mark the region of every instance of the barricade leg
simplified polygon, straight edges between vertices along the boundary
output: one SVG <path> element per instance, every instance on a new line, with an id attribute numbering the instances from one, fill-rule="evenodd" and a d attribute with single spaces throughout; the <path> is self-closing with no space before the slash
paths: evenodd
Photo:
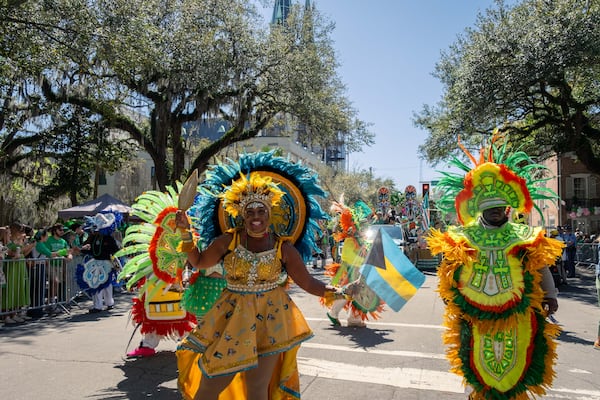
<path id="1" fill-rule="evenodd" d="M 92 298 L 86 291 L 81 289 L 78 284 L 76 276 L 77 266 L 83 262 L 83 256 L 76 256 L 66 264 L 67 271 L 67 282 L 69 282 L 69 286 L 68 293 L 69 293 L 67 305 L 76 305 L 80 309 L 82 309 L 81 305 L 79 304 L 77 300 L 82 297 L 92 300 Z"/>
<path id="2" fill-rule="evenodd" d="M 32 265 L 29 270 L 30 294 L 30 298 L 31 302 L 30 306 L 29 315 L 32 317 L 38 318 L 43 316 L 43 309 L 45 304 L 46 294 L 46 260 L 42 259 L 31 260 Z"/>

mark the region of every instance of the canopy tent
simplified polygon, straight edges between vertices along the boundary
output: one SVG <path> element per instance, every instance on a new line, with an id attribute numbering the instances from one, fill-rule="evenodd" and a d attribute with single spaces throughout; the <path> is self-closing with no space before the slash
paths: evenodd
<path id="1" fill-rule="evenodd" d="M 132 212 L 132 208 L 124 203 L 108 194 L 104 194 L 97 198 L 76 206 L 58 211 L 58 217 L 63 220 L 67 220 L 73 218 L 80 218 L 86 216 L 93 216 L 100 212 L 119 212 L 125 216 Z"/>

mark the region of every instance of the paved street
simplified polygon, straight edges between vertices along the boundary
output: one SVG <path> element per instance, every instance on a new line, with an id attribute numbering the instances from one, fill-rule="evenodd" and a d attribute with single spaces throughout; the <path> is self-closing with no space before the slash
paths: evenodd
<path id="1" fill-rule="evenodd" d="M 459 379 L 449 372 L 441 340 L 443 304 L 435 292 L 437 278 L 429 272 L 425 285 L 399 313 L 385 312 L 379 321 L 369 323 L 367 328 L 332 327 L 317 299 L 294 288 L 291 295 L 303 311 L 316 336 L 302 346 L 298 359 L 301 376 L 301 389 L 304 400 L 344 400 L 466 399 Z M 90 303 L 86 300 L 73 307 L 71 315 L 62 315 L 10 328 L 0 328 L 0 391 L 2 398 L 17 399 L 79 400 L 84 399 L 154 399 L 167 400 L 180 398 L 176 388 L 175 341 L 161 342 L 157 356 L 148 359 L 124 360 L 125 348 L 133 330 L 128 321 L 130 294 L 116 295 L 116 308 L 110 313 L 86 314 Z M 600 387 L 597 382 L 600 375 L 600 352 L 592 348 L 600 315 L 591 273 L 580 270 L 580 276 L 561 289 L 557 318 L 563 327 L 558 353 L 557 378 L 546 399 L 600 399 Z M 136 333 L 130 347 L 136 346 L 140 336 Z M 323 272 L 310 270 L 321 277 Z"/>

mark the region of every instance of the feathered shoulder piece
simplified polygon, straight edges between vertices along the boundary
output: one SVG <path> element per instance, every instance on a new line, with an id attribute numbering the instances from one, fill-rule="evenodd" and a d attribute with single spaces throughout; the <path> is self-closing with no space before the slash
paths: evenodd
<path id="1" fill-rule="evenodd" d="M 143 291 L 147 288 L 151 288 L 151 293 L 147 297 L 147 301 L 156 294 L 172 285 L 182 286 L 181 281 L 187 258 L 187 254 L 178 252 L 177 248 L 181 239 L 175 223 L 175 218 L 178 207 L 178 192 L 182 186 L 179 182 L 177 188 L 167 187 L 167 192 L 148 191 L 139 196 L 132 206 L 134 215 L 144 222 L 130 226 L 127 230 L 123 242 L 123 248 L 114 256 L 118 257 L 125 256 L 129 257 L 119 276 L 121 280 L 127 278 L 128 289 L 140 282 L 144 281 Z"/>

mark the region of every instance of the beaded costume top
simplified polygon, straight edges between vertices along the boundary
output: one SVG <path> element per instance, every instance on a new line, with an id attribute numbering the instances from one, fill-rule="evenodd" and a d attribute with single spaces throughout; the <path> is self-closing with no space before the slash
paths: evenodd
<path id="1" fill-rule="evenodd" d="M 281 255 L 281 248 L 282 242 L 281 238 L 275 236 L 274 247 L 271 249 L 257 253 L 252 252 L 245 247 L 240 241 L 240 236 L 238 231 L 234 231 L 232 240 L 229 247 L 230 252 L 224 257 L 224 262 L 225 276 L 228 288 L 236 290 L 244 290 L 251 291 L 271 289 L 279 285 L 282 270 Z"/>

